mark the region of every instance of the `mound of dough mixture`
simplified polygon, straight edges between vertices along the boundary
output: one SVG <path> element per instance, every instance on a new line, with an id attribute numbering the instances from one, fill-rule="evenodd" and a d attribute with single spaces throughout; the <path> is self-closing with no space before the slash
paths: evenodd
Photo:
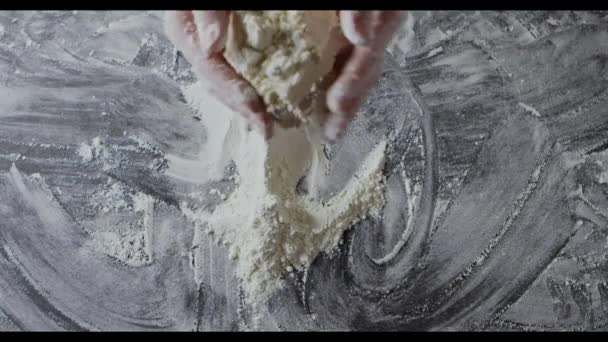
<path id="1" fill-rule="evenodd" d="M 337 11 L 236 11 L 231 17 L 224 57 L 245 79 L 249 81 L 262 97 L 269 112 L 284 126 L 291 126 L 305 120 L 311 112 L 324 112 L 324 92 L 327 85 L 332 79 L 331 73 L 336 56 L 346 41 L 339 25 Z"/>

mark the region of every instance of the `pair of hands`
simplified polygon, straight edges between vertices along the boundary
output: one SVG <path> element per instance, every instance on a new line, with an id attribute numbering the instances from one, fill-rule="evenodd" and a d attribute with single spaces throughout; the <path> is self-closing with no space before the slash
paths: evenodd
<path id="1" fill-rule="evenodd" d="M 168 11 L 165 15 L 165 30 L 168 37 L 192 65 L 193 70 L 198 77 L 213 85 L 209 90 L 221 101 L 233 110 L 239 112 L 262 132 L 268 138 L 272 137 L 273 119 L 266 111 L 262 100 L 250 84 L 245 80 L 227 63 L 222 54 L 226 41 L 229 19 L 229 11 Z M 327 92 L 327 104 L 330 114 L 324 126 L 325 137 L 330 140 L 335 140 L 346 127 L 374 84 L 378 79 L 382 70 L 384 49 L 403 20 L 403 13 L 399 11 L 339 11 L 341 28 L 349 44 L 338 56 L 334 67 L 338 76 Z"/>

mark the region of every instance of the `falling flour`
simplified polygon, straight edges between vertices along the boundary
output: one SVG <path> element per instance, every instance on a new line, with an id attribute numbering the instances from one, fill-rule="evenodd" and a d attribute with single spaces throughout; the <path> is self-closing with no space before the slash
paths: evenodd
<path id="1" fill-rule="evenodd" d="M 233 160 L 239 176 L 236 189 L 222 197 L 223 201 L 213 209 L 191 208 L 185 203 L 181 204 L 181 211 L 196 224 L 197 228 L 207 232 L 218 242 L 226 246 L 230 258 L 235 260 L 236 270 L 249 303 L 259 303 L 267 300 L 272 293 L 282 285 L 284 273 L 306 268 L 322 252 L 331 252 L 338 244 L 344 231 L 369 215 L 379 215 L 384 203 L 383 175 L 385 142 L 379 143 L 363 161 L 356 173 L 338 194 L 326 201 L 321 200 L 317 180 L 325 173 L 328 162 L 322 149 L 320 115 L 311 115 L 297 125 L 289 128 L 276 126 L 273 138 L 267 141 L 256 131 L 252 131 L 239 113 L 233 112 L 208 94 L 208 85 L 198 83 L 183 90 L 190 105 L 200 113 L 202 123 L 207 128 L 208 138 L 201 154 L 205 161 L 198 173 L 205 173 L 209 181 L 222 177 L 225 166 Z M 262 84 L 265 89 L 255 88 L 261 93 L 290 94 L 289 89 L 281 91 L 275 88 L 290 87 L 290 81 L 269 82 L 262 74 L 254 73 L 250 76 L 260 78 L 253 84 Z M 170 157 L 169 173 L 179 176 L 179 165 L 188 165 Z M 273 53 L 286 54 L 285 59 L 300 58 L 278 48 Z M 309 65 L 291 70 L 297 74 L 309 70 Z M 325 20 L 328 30 L 338 21 Z M 307 49 L 294 49 L 290 53 L 298 53 Z M 282 103 L 289 102 L 290 96 L 285 96 Z M 322 57 L 334 59 L 335 54 Z M 301 21 L 295 20 L 294 24 L 301 25 Z M 324 76 L 320 73 L 314 79 Z M 306 88 L 313 83 L 307 82 Z"/>
<path id="2" fill-rule="evenodd" d="M 282 284 L 282 275 L 289 270 L 306 268 L 320 252 L 328 252 L 337 246 L 344 230 L 368 215 L 378 215 L 384 204 L 382 171 L 384 164 L 385 141 L 378 144 L 364 160 L 360 168 L 340 193 L 325 202 L 319 200 L 314 180 L 325 171 L 326 162 L 316 124 L 286 129 L 277 127 L 274 137 L 268 142 L 256 131 L 249 130 L 246 121 L 213 98 L 198 83 L 184 90 L 189 103 L 201 113 L 202 123 L 210 130 L 207 145 L 221 147 L 216 150 L 205 149 L 208 168 L 198 172 L 209 174 L 209 180 L 231 160 L 235 163 L 239 178 L 238 186 L 214 210 L 192 209 L 185 203 L 180 204 L 182 212 L 219 243 L 227 247 L 229 255 L 236 263 L 236 270 L 248 299 L 252 302 L 259 302 L 267 299 Z M 296 189 L 305 175 L 308 182 L 308 194 L 300 194 Z M 214 127 L 223 127 L 227 130 L 214 131 Z"/>

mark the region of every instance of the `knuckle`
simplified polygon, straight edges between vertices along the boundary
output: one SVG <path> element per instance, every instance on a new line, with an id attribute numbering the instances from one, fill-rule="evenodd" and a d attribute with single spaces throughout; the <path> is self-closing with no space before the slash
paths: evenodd
<path id="1" fill-rule="evenodd" d="M 367 15 L 362 11 L 342 11 L 344 12 L 341 16 L 341 24 L 343 32 L 346 38 L 352 43 L 356 45 L 365 45 L 368 41 L 366 33 L 367 29 Z"/>
<path id="2" fill-rule="evenodd" d="M 333 97 L 332 95 L 329 99 L 328 104 L 329 109 L 334 113 L 340 115 L 347 115 L 351 113 L 356 106 L 356 97 L 352 97 L 351 94 L 338 91 L 333 93 Z"/>

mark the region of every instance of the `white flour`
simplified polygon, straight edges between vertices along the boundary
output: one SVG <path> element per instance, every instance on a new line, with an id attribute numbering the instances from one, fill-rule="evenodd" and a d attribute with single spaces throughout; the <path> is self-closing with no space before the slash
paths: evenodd
<path id="1" fill-rule="evenodd" d="M 325 171 L 327 161 L 322 149 L 320 124 L 324 110 L 317 105 L 302 107 L 302 102 L 309 95 L 324 101 L 322 80 L 327 77 L 341 44 L 336 11 L 264 11 L 238 13 L 243 21 L 242 29 L 233 26 L 230 30 L 225 57 L 254 87 L 264 100 L 270 110 L 284 111 L 300 122 L 289 129 L 276 124 L 273 138 L 268 142 L 256 131 L 251 131 L 244 119 L 208 95 L 203 82 L 184 90 L 185 97 L 200 114 L 203 123 L 207 129 L 208 139 L 201 156 L 205 163 L 194 164 L 175 158 L 168 158 L 170 164 L 169 173 L 178 177 L 188 174 L 193 170 L 207 175 L 208 180 L 219 179 L 228 162 L 234 161 L 239 176 L 237 188 L 231 194 L 223 194 L 212 188 L 210 194 L 224 200 L 214 209 L 192 209 L 185 203 L 181 205 L 182 212 L 217 241 L 225 245 L 230 258 L 235 260 L 237 272 L 248 301 L 253 304 L 263 302 L 281 285 L 283 273 L 306 268 L 321 251 L 329 252 L 338 244 L 344 231 L 368 215 L 378 215 L 384 204 L 383 177 L 385 142 L 381 142 L 365 159 L 357 172 L 342 191 L 324 203 L 319 198 L 317 180 Z M 186 171 L 179 172 L 179 167 L 185 167 Z"/>
<path id="2" fill-rule="evenodd" d="M 335 61 L 335 57 L 346 41 L 341 32 L 337 11 L 292 11 L 237 11 L 232 14 L 224 55 L 228 63 L 232 65 L 238 73 L 251 83 L 263 99 L 269 113 L 273 114 L 284 126 L 293 126 L 312 113 L 319 114 L 325 106 L 324 86 L 332 77 L 331 70 Z"/>
<path id="3" fill-rule="evenodd" d="M 365 159 L 357 173 L 337 195 L 325 203 L 316 199 L 315 178 L 323 172 L 326 161 L 322 149 L 318 124 L 312 122 L 297 128 L 284 129 L 277 127 L 273 138 L 267 143 L 257 131 L 248 131 L 246 121 L 206 93 L 202 85 L 196 84 L 184 90 L 185 95 L 191 105 L 201 113 L 202 122 L 208 129 L 209 139 L 206 145 L 216 149 L 204 148 L 207 168 L 197 172 L 209 174 L 209 180 L 213 180 L 230 160 L 234 160 L 239 176 L 239 185 L 226 199 L 211 212 L 204 209 L 191 210 L 185 203 L 181 205 L 182 212 L 219 243 L 226 245 L 231 258 L 235 260 L 237 272 L 248 300 L 253 303 L 264 301 L 281 285 L 283 272 L 306 268 L 320 252 L 332 250 L 338 243 L 344 230 L 368 215 L 377 215 L 384 205 L 382 168 L 384 164 L 385 142 L 380 143 Z M 305 175 L 308 180 L 308 195 L 299 195 L 295 188 Z M 170 165 L 170 170 L 176 165 Z"/>
<path id="4" fill-rule="evenodd" d="M 197 231 L 210 233 L 209 237 L 224 245 L 233 260 L 248 302 L 253 304 L 265 301 L 282 283 L 284 273 L 305 269 L 322 252 L 331 252 L 338 244 L 344 231 L 369 215 L 379 215 L 384 205 L 383 174 L 385 142 L 379 143 L 363 161 L 358 171 L 339 193 L 323 203 L 320 199 L 316 181 L 326 170 L 327 161 L 321 143 L 320 112 L 305 118 L 302 112 L 295 114 L 302 123 L 296 127 L 283 128 L 276 125 L 273 138 L 268 142 L 256 131 L 252 131 L 241 115 L 230 110 L 207 92 L 208 85 L 198 83 L 182 90 L 191 106 L 200 113 L 202 123 L 207 130 L 207 139 L 197 160 L 193 161 L 173 155 L 166 155 L 169 164 L 168 175 L 180 179 L 204 184 L 221 179 L 228 164 L 234 161 L 237 173 L 229 177 L 237 184 L 235 190 L 228 194 L 212 187 L 206 194 L 223 201 L 213 209 L 189 207 L 185 202 L 180 205 L 182 212 L 195 223 Z M 275 73 L 265 72 L 281 67 L 282 63 L 261 63 L 261 70 L 241 65 L 240 70 L 250 70 L 249 75 L 259 92 L 271 97 L 272 93 L 278 94 L 277 108 L 292 110 L 299 106 L 307 91 L 321 93 L 319 80 L 325 77 L 338 49 L 338 39 L 333 40 L 316 31 L 336 31 L 335 13 L 325 16 L 319 12 L 310 17 L 295 15 L 296 32 L 288 40 L 288 45 L 297 44 L 302 46 L 293 50 L 283 48 L 276 44 L 264 53 L 271 62 L 282 56 L 282 62 L 296 59 L 300 62 L 287 63 L 294 77 L 284 70 Z M 102 213 L 131 209 L 143 215 L 143 228 L 123 233 L 109 231 L 95 232 L 96 246 L 107 254 L 137 268 L 152 263 L 151 240 L 154 199 L 142 193 L 131 194 L 119 183 L 113 183 L 95 198 Z M 110 151 L 99 136 L 89 144 L 82 143 L 76 151 L 84 162 L 109 158 Z M 304 31 L 302 26 L 306 21 L 316 22 L 314 36 Z M 258 48 L 260 41 L 269 40 L 261 34 L 248 45 Z M 302 56 L 295 56 L 300 53 L 313 53 L 312 64 Z M 290 32 L 288 27 L 274 27 L 275 33 Z M 281 25 L 290 24 L 284 16 L 276 16 Z M 144 144 L 140 138 L 131 137 L 141 148 Z M 248 26 L 249 32 L 257 32 L 256 27 Z M 308 42 L 300 41 L 304 36 Z"/>
<path id="5" fill-rule="evenodd" d="M 84 143 L 81 144 L 78 150 L 78 155 L 82 158 L 84 162 L 89 162 L 95 159 L 103 154 L 105 150 L 104 149 L 103 144 L 100 137 L 95 137 L 92 141 L 91 145 Z"/>
<path id="6" fill-rule="evenodd" d="M 151 254 L 148 250 L 150 250 L 147 232 L 143 231 L 132 230 L 125 234 L 120 234 L 110 231 L 93 232 L 93 246 L 96 250 L 113 257 L 132 267 L 140 267 L 149 265 L 153 262 Z"/>
<path id="7" fill-rule="evenodd" d="M 93 235 L 92 248 L 117 259 L 132 267 L 141 267 L 153 263 L 152 242 L 151 235 L 152 231 L 154 207 L 157 199 L 140 191 L 135 192 L 127 186 L 113 180 L 108 180 L 106 187 L 103 191 L 92 195 L 95 208 L 102 217 L 120 217 L 130 212 L 141 215 L 137 221 L 119 221 L 129 228 L 122 232 L 102 230 L 93 230 L 89 233 Z"/>

